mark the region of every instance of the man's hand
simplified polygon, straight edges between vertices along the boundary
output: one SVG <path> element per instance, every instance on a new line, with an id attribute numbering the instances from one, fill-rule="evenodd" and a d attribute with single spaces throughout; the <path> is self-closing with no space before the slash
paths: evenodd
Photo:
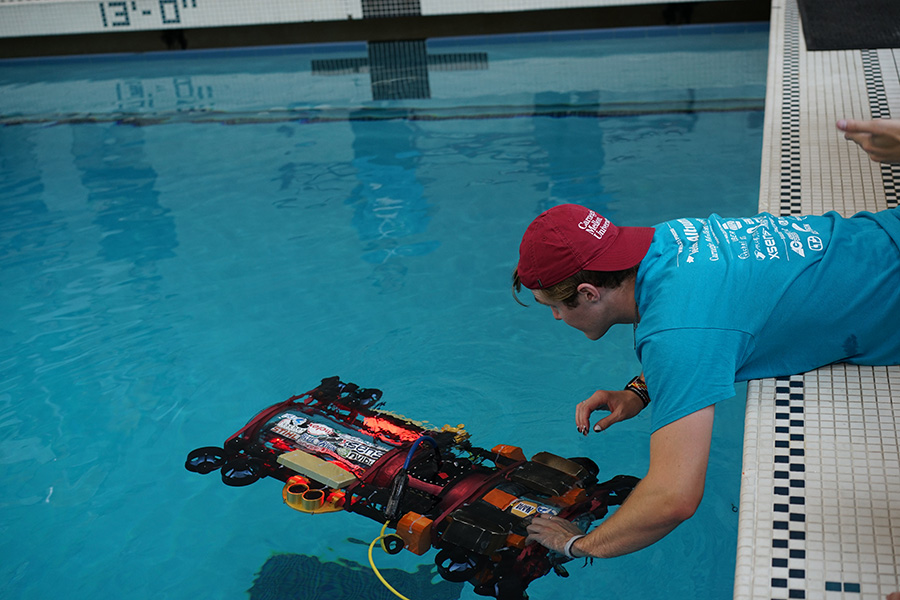
<path id="1" fill-rule="evenodd" d="M 576 425 L 580 433 L 587 435 L 590 424 L 590 415 L 597 410 L 608 410 L 610 414 L 596 423 L 593 428 L 595 432 L 603 431 L 613 424 L 635 416 L 642 410 L 643 404 L 639 397 L 633 392 L 626 390 L 612 391 L 598 390 L 587 399 L 576 406 Z"/>
<path id="2" fill-rule="evenodd" d="M 651 435 L 649 471 L 618 509 L 589 533 L 574 544 L 576 556 L 610 557 L 630 553 L 651 545 L 669 533 L 682 522 L 692 516 L 700 503 L 703 493 L 714 419 L 714 404 L 664 426 Z M 555 551 L 562 551 L 570 538 L 581 533 L 576 527 L 564 519 L 554 518 L 535 518 L 528 527 L 528 540 L 536 541 Z"/>
<path id="3" fill-rule="evenodd" d="M 528 534 L 526 542 L 536 542 L 562 555 L 566 544 L 574 535 L 582 535 L 584 532 L 571 522 L 561 517 L 537 515 L 527 527 Z"/>
<path id="4" fill-rule="evenodd" d="M 846 120 L 837 121 L 837 128 L 845 133 L 844 138 L 858 144 L 869 156 L 873 161 L 889 163 L 900 163 L 900 120 L 886 119 L 877 119 L 868 121 Z"/>

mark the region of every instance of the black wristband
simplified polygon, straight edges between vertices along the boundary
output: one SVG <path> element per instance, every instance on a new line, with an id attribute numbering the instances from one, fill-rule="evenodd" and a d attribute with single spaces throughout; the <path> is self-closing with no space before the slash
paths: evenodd
<path id="1" fill-rule="evenodd" d="M 641 399 L 644 409 L 650 404 L 650 398 L 646 383 L 640 374 L 631 380 L 625 387 L 624 389 L 634 393 Z"/>

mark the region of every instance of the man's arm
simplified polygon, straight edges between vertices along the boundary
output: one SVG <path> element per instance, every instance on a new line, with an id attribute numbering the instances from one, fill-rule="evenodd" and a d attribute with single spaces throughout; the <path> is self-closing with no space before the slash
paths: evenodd
<path id="1" fill-rule="evenodd" d="M 714 406 L 709 406 L 661 428 L 651 435 L 650 465 L 647 475 L 634 489 L 620 508 L 586 536 L 576 541 L 570 551 L 575 556 L 613 557 L 636 551 L 654 543 L 669 533 L 679 524 L 693 515 L 702 498 L 710 448 L 714 411 Z M 568 540 L 580 531 L 564 518 L 536 518 L 528 528 L 528 540 L 538 542 L 557 552 L 562 552 Z"/>

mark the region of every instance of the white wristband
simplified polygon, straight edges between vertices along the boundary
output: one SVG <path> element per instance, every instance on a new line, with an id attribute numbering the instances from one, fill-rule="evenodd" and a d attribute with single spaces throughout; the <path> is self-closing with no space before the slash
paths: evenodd
<path id="1" fill-rule="evenodd" d="M 577 558 L 570 552 L 575 542 L 580 539 L 585 537 L 585 534 L 579 534 L 571 537 L 566 543 L 563 550 L 563 554 L 568 558 L 572 559 Z"/>

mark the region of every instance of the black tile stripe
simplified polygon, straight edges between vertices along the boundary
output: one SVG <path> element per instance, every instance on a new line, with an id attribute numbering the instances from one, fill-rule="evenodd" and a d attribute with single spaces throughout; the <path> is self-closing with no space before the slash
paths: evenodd
<path id="1" fill-rule="evenodd" d="M 483 52 L 468 53 L 425 55 L 425 59 L 430 71 L 486 70 L 488 66 L 488 54 Z M 311 61 L 311 67 L 313 75 L 327 76 L 366 73 L 370 71 L 370 62 L 368 58 L 341 58 L 337 59 L 316 59 Z"/>
<path id="2" fill-rule="evenodd" d="M 410 41 L 368 42 L 368 60 L 373 100 L 425 99 L 430 98 L 430 88 L 426 44 L 425 40 L 408 40 Z"/>
<path id="3" fill-rule="evenodd" d="M 786 2 L 785 13 L 782 84 L 781 133 L 780 198 L 780 215 L 801 214 L 800 132 L 799 35 L 799 19 L 796 4 L 792 2 Z"/>
<path id="4" fill-rule="evenodd" d="M 373 18 L 397 17 L 408 16 L 421 16 L 421 6 L 419 0 L 362 0 L 362 11 L 364 19 Z"/>
<path id="5" fill-rule="evenodd" d="M 367 57 L 315 60 L 311 61 L 312 74 L 319 76 L 334 76 L 369 72 L 373 100 L 430 99 L 429 71 L 483 70 L 488 68 L 488 56 L 485 52 L 428 55 L 426 40 L 400 40 L 402 41 L 367 42 Z"/>
<path id="6" fill-rule="evenodd" d="M 803 402 L 803 375 L 776 378 L 775 409 L 775 441 L 773 469 L 774 489 L 772 536 L 771 588 L 770 593 L 771 600 L 806 598 L 806 495 Z M 802 207 L 800 157 L 800 28 L 797 4 L 789 1 L 785 3 L 784 24 L 784 44 L 782 60 L 782 94 L 780 148 L 780 183 L 779 214 L 785 216 L 802 214 Z"/>
<path id="7" fill-rule="evenodd" d="M 804 388 L 803 375 L 776 378 L 775 401 L 775 433 L 773 471 L 774 489 L 772 535 L 771 585 L 770 594 L 771 600 L 806 598 L 806 506 Z M 785 3 L 784 41 L 782 83 L 783 92 L 781 114 L 780 215 L 801 214 L 800 142 L 799 21 L 796 2 Z M 866 82 L 874 119 L 890 117 L 876 51 L 863 51 L 863 60 Z M 897 172 L 892 166 L 881 168 L 889 206 L 898 206 L 894 183 Z M 859 594 L 859 583 L 826 581 L 826 590 L 841 590 Z"/>
<path id="8" fill-rule="evenodd" d="M 486 69 L 488 62 L 487 53 L 428 55 L 425 39 L 372 42 L 367 43 L 368 58 L 350 58 L 327 61 L 312 61 L 313 75 L 339 75 L 369 71 L 373 100 L 429 99 L 430 95 L 429 70 L 453 70 Z M 361 0 L 363 19 L 371 19 L 422 16 L 420 0 Z"/>
<path id="9" fill-rule="evenodd" d="M 867 92 L 870 105 L 872 119 L 891 118 L 890 110 L 885 89 L 877 50 L 860 50 Z M 900 181 L 900 165 L 880 163 L 880 167 L 884 189 L 887 208 L 896 208 L 898 204 L 897 186 L 896 182 Z"/>
<path id="10" fill-rule="evenodd" d="M 804 386 L 802 374 L 776 378 L 775 399 L 774 485 L 772 557 L 772 598 L 783 598 L 786 591 L 788 598 L 806 598 L 805 564 L 806 552 L 806 502 L 804 410 Z"/>

